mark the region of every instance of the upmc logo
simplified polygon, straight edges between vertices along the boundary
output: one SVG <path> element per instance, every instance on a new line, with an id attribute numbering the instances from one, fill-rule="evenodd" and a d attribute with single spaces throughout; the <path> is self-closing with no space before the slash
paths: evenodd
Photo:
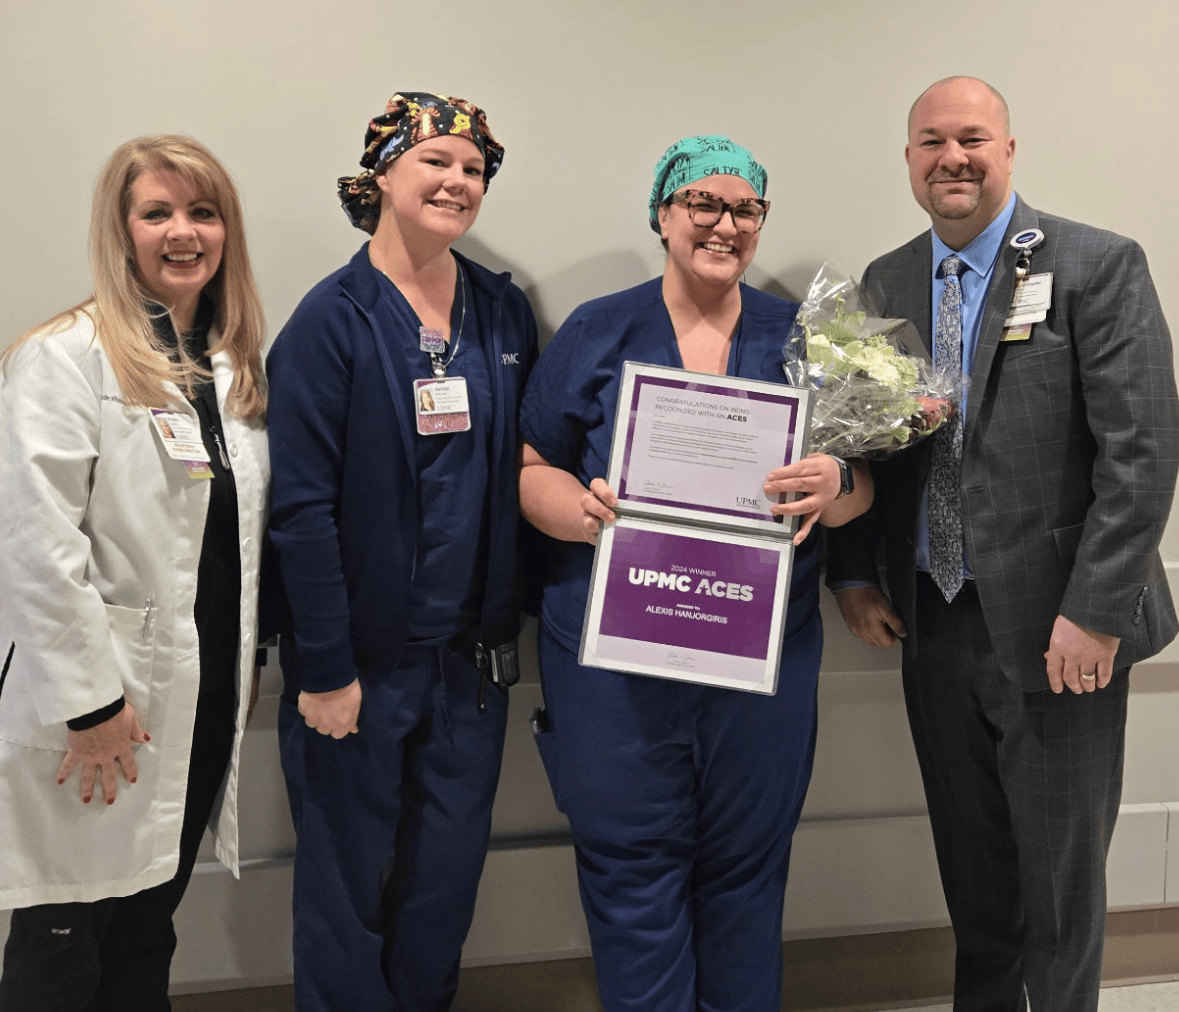
<path id="1" fill-rule="evenodd" d="M 502 361 L 501 364 L 506 365 L 510 364 L 515 365 L 519 365 L 518 353 L 502 353 L 501 356 Z"/>

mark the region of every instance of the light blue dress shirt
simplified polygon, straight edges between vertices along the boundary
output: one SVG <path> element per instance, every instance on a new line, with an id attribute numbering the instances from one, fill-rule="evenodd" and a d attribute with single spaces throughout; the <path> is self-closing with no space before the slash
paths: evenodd
<path id="1" fill-rule="evenodd" d="M 1014 192 L 1006 206 L 991 224 L 961 250 L 953 251 L 939 237 L 936 232 L 932 231 L 932 252 L 931 333 L 935 332 L 939 305 L 945 286 L 945 280 L 940 268 L 945 258 L 956 253 L 963 262 L 958 272 L 962 294 L 962 366 L 965 377 L 971 376 L 974 355 L 989 287 L 1002 243 L 1014 212 L 1015 198 Z M 917 534 L 917 570 L 929 572 L 928 494 L 926 489 L 922 495 Z M 958 409 L 963 419 L 966 413 L 967 395 L 964 391 Z M 965 576 L 973 579 L 969 559 L 964 557 Z"/>

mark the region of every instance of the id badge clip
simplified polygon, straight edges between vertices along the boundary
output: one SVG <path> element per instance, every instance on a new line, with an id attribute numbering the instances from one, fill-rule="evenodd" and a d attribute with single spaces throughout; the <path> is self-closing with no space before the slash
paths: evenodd
<path id="1" fill-rule="evenodd" d="M 1005 342 L 1028 340 L 1033 325 L 1046 319 L 1047 313 L 1051 306 L 1053 273 L 1031 274 L 1031 262 L 1034 251 L 1044 240 L 1044 233 L 1038 229 L 1029 229 L 1015 235 L 1008 244 L 1020 252 L 1015 269 L 1016 282 L 1010 307 L 1004 323 L 1001 340 Z"/>

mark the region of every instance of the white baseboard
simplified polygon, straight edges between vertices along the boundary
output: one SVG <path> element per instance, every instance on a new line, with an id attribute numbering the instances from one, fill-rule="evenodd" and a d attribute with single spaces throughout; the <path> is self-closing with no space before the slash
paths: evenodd
<path id="1" fill-rule="evenodd" d="M 786 938 L 836 936 L 947 925 L 928 824 L 923 815 L 891 818 L 814 821 L 801 824 L 795 837 L 791 879 L 786 898 L 784 932 Z M 279 858 L 245 862 L 240 883 L 216 863 L 199 864 L 177 918 L 178 947 L 172 976 L 175 992 L 270 985 L 290 981 L 290 859 Z M 472 929 L 464 953 L 464 965 L 485 965 L 588 956 L 589 944 L 578 896 L 572 845 L 564 841 L 496 845 L 488 855 Z M 1107 866 L 1110 910 L 1179 905 L 1179 802 L 1123 806 Z M 7 935 L 7 914 L 0 914 L 0 945 Z"/>
<path id="2" fill-rule="evenodd" d="M 948 925 L 927 820 L 922 816 L 890 818 L 819 821 L 801 824 L 795 836 L 791 880 L 785 900 L 785 938 L 836 936 Z M 200 865 L 176 920 L 180 943 L 172 978 L 178 991 L 230 986 L 255 986 L 290 979 L 290 861 L 280 859 L 248 863 L 238 884 L 217 865 Z M 486 965 L 588 956 L 589 942 L 579 902 L 572 846 L 565 841 L 500 845 L 489 852 L 473 924 L 464 953 L 464 965 Z M 1179 902 L 1179 839 L 1179 807 L 1179 803 L 1124 806 L 1108 861 L 1110 909 L 1156 907 Z"/>

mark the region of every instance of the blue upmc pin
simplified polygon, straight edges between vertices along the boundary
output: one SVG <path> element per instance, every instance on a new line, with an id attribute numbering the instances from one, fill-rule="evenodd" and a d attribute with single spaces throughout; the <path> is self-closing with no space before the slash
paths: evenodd
<path id="1" fill-rule="evenodd" d="M 1033 249 L 1045 240 L 1044 233 L 1038 229 L 1028 229 L 1017 234 L 1010 240 L 1009 245 L 1018 251 L 1019 255 L 1015 268 L 1015 276 L 1018 284 L 1030 274 L 1031 258 Z"/>
<path id="2" fill-rule="evenodd" d="M 1013 248 L 1020 251 L 1027 251 L 1033 249 L 1044 241 L 1045 237 L 1044 233 L 1038 229 L 1029 229 L 1021 232 L 1016 235 L 1010 240 L 1009 245 Z"/>

